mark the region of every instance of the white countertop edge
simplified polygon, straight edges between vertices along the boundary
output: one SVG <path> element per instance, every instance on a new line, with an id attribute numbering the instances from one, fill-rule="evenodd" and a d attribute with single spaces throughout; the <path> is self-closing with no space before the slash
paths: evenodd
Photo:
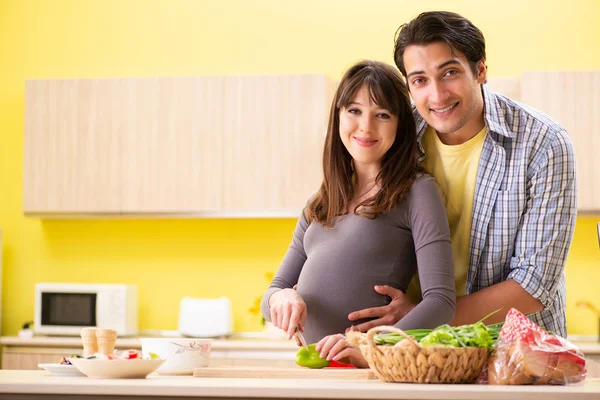
<path id="1" fill-rule="evenodd" d="M 298 348 L 294 341 L 280 340 L 266 340 L 258 339 L 254 340 L 240 339 L 213 339 L 211 346 L 211 350 L 247 350 L 296 351 Z M 0 339 L 0 345 L 8 346 L 31 347 L 63 347 L 68 348 L 81 347 L 81 339 L 77 337 L 59 337 L 35 336 L 32 338 L 22 338 L 15 336 L 2 336 Z M 121 349 L 126 348 L 141 348 L 141 343 L 138 338 L 117 338 L 116 347 Z M 166 339 L 177 339 L 175 338 L 163 338 Z"/>
<path id="2" fill-rule="evenodd" d="M 595 342 L 600 344 L 600 336 L 596 335 L 567 335 L 567 340 L 574 342 Z"/>
<path id="3" fill-rule="evenodd" d="M 233 339 L 214 339 L 211 345 L 211 349 L 216 351 L 225 350 L 256 351 L 260 350 L 267 351 L 295 352 L 298 348 L 294 341 L 280 340 L 256 339 L 252 340 L 231 338 Z M 77 337 L 61 337 L 35 336 L 32 338 L 22 338 L 15 336 L 2 336 L 0 339 L 0 345 L 8 346 L 29 347 L 52 347 L 75 348 L 81 347 L 81 339 Z M 588 341 L 571 341 L 586 355 L 600 355 L 600 342 Z M 132 348 L 141 348 L 141 344 L 138 338 L 118 338 L 116 345 L 117 349 Z"/>
<path id="4" fill-rule="evenodd" d="M 301 379 L 248 379 L 175 377 L 151 376 L 146 379 L 132 380 L 79 378 L 50 376 L 43 371 L 0 371 L 0 393 L 13 394 L 44 394 L 115 395 L 205 397 L 222 397 L 245 398 L 251 397 L 278 398 L 363 399 L 426 399 L 473 400 L 477 399 L 496 400 L 516 399 L 523 400 L 561 400 L 568 396 L 569 400 L 596 399 L 600 398 L 600 381 L 583 384 L 567 386 L 522 386 L 394 384 L 377 381 L 359 381 L 320 379 L 315 380 Z"/>

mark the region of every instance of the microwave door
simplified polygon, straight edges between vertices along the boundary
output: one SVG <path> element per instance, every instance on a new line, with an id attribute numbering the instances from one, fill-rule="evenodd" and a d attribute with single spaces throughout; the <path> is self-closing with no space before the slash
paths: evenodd
<path id="1" fill-rule="evenodd" d="M 42 292 L 41 321 L 41 327 L 46 328 L 72 327 L 75 329 L 79 329 L 83 327 L 95 327 L 97 323 L 96 307 L 97 297 L 97 293 L 70 293 Z"/>

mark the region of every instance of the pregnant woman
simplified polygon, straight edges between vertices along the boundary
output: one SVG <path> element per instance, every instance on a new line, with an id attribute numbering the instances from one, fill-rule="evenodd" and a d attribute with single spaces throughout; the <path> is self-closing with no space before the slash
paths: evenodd
<path id="1" fill-rule="evenodd" d="M 297 223 L 291 244 L 261 303 L 261 310 L 264 317 L 292 337 L 297 328 L 303 332 L 308 342 L 316 342 L 327 336 L 344 333 L 351 325 L 347 315 L 354 310 L 385 305 L 390 301 L 373 290 L 374 285 L 389 285 L 405 291 L 412 277 L 418 273 L 424 300 L 395 325 L 401 329 L 433 328 L 450 321 L 455 313 L 455 290 L 451 243 L 445 208 L 434 180 L 422 171 L 417 161 L 417 137 L 409 93 L 399 73 L 389 65 L 374 61 L 362 61 L 351 67 L 344 75 L 336 91 L 331 109 L 323 157 L 323 181 L 317 193 L 310 198 Z"/>

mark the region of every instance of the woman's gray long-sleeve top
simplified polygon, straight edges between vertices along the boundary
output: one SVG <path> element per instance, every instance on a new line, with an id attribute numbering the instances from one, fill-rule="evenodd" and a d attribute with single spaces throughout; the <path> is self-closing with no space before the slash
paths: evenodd
<path id="1" fill-rule="evenodd" d="M 396 325 L 401 329 L 432 328 L 449 322 L 455 314 L 456 297 L 451 243 L 446 213 L 439 191 L 433 179 L 428 175 L 422 175 L 415 182 L 409 192 L 393 210 L 372 220 L 352 213 L 344 216 L 331 231 L 314 222 L 309 225 L 303 213 L 299 219 L 293 235 L 293 240 L 270 286 L 262 298 L 261 309 L 263 316 L 270 321 L 269 297 L 276 291 L 297 285 L 297 290 L 307 305 L 307 319 L 305 325 L 305 338 L 309 343 L 318 341 L 325 336 L 337 333 L 344 333 L 346 329 L 364 321 L 348 321 L 348 313 L 362 309 L 389 304 L 390 299 L 375 292 L 374 285 L 388 285 L 406 291 L 411 278 L 418 272 L 422 290 L 423 300 Z"/>

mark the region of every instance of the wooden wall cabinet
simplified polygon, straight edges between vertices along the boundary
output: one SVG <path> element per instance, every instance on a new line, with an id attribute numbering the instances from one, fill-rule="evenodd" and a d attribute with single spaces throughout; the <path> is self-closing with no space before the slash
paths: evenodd
<path id="1" fill-rule="evenodd" d="M 573 144 L 576 160 L 578 212 L 597 213 L 600 209 L 600 140 L 600 71 L 557 71 L 553 72 L 524 72 L 521 78 L 490 78 L 488 84 L 493 90 L 541 111 L 547 114 L 564 126 Z"/>
<path id="2" fill-rule="evenodd" d="M 321 158 L 330 102 L 336 84 L 324 75 L 310 75 L 79 79 L 27 80 L 25 99 L 25 137 L 23 207 L 25 214 L 44 217 L 115 216 L 193 216 L 238 217 L 297 216 L 310 195 L 317 190 L 321 179 Z M 600 71 L 528 72 L 519 78 L 489 78 L 488 83 L 492 89 L 547 113 L 564 125 L 575 147 L 578 179 L 578 207 L 580 211 L 600 211 L 600 156 Z"/>
<path id="3" fill-rule="evenodd" d="M 334 84 L 324 75 L 283 75 L 279 76 L 251 76 L 34 80 L 26 82 L 25 105 L 25 140 L 23 206 L 25 214 L 44 217 L 93 215 L 236 216 L 297 216 L 309 196 L 317 190 L 321 179 L 321 156 Z"/>
<path id="4" fill-rule="evenodd" d="M 116 119 L 105 117 L 121 111 L 123 98 L 113 98 L 116 85 L 108 81 L 57 80 L 53 81 L 26 81 L 25 100 L 25 123 L 24 188 L 23 206 L 25 212 L 120 212 L 121 189 L 120 185 L 122 128 Z"/>
<path id="5" fill-rule="evenodd" d="M 527 72 L 522 75 L 522 92 L 521 99 L 524 103 L 540 110 L 557 120 L 565 127 L 575 149 L 578 193 L 578 211 L 600 211 L 600 71 L 559 71 L 555 72 Z"/>

